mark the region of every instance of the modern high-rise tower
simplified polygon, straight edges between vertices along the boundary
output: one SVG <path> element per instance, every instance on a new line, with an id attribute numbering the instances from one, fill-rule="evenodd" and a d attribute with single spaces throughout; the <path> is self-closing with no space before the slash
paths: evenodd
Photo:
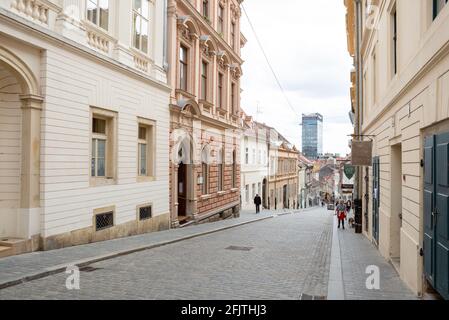
<path id="1" fill-rule="evenodd" d="M 310 159 L 316 159 L 323 154 L 323 115 L 316 113 L 312 114 L 303 114 L 302 119 L 302 151 L 305 156 Z"/>

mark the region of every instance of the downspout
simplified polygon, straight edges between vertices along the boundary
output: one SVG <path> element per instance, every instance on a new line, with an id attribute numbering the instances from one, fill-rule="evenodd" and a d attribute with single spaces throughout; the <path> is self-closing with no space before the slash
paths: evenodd
<path id="1" fill-rule="evenodd" d="M 355 123 L 355 138 L 357 141 L 360 140 L 361 128 L 361 121 L 363 98 L 363 91 L 362 61 L 361 48 L 362 26 L 362 4 L 361 0 L 355 0 L 356 6 L 355 10 L 356 20 L 356 55 L 355 53 L 356 61 L 356 89 L 357 101 Z M 363 193 L 362 189 L 362 185 L 363 167 L 358 166 L 356 172 L 357 176 L 355 182 L 356 183 L 355 190 L 355 199 L 360 199 Z"/>
<path id="2" fill-rule="evenodd" d="M 163 65 L 164 71 L 168 72 L 169 67 L 167 55 L 168 47 L 168 30 L 167 26 L 168 10 L 168 0 L 164 0 L 164 9 L 163 28 Z"/>

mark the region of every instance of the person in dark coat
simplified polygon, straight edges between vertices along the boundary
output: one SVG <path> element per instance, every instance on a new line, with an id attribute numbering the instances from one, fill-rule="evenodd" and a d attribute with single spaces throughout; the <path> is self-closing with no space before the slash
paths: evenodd
<path id="1" fill-rule="evenodd" d="M 256 214 L 260 213 L 260 207 L 262 203 L 261 197 L 257 194 L 255 198 L 254 199 L 254 203 L 256 207 Z"/>

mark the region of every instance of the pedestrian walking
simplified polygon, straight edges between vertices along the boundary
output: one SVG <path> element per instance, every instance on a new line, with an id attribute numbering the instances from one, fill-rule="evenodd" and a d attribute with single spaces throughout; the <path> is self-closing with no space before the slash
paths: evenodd
<path id="1" fill-rule="evenodd" d="M 346 204 L 346 210 L 348 214 L 349 214 L 352 208 L 352 204 L 351 200 L 348 200 Z"/>
<path id="2" fill-rule="evenodd" d="M 338 220 L 338 227 L 339 229 L 342 224 L 343 231 L 345 228 L 346 211 L 346 207 L 342 199 L 338 205 L 337 205 L 336 209 L 336 213 Z"/>
<path id="3" fill-rule="evenodd" d="M 260 213 L 260 207 L 262 203 L 261 197 L 257 194 L 255 198 L 254 199 L 254 203 L 256 207 L 256 214 Z"/>

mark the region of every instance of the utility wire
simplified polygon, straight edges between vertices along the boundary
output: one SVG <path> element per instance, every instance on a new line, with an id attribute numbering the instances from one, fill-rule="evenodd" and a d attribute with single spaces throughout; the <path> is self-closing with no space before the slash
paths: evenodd
<path id="1" fill-rule="evenodd" d="M 252 23 L 249 17 L 243 4 L 242 3 L 242 8 L 254 35 L 259 46 L 274 77 L 278 86 L 279 86 L 280 90 L 292 111 L 298 116 L 299 116 L 298 112 L 296 111 L 285 92 L 277 75 L 269 60 L 267 55 L 258 36 Z"/>

